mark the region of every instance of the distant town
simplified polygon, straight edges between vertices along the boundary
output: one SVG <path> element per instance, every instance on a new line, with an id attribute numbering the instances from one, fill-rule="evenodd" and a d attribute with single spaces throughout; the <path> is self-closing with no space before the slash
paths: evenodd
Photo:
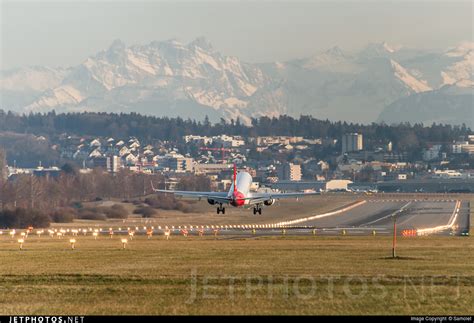
<path id="1" fill-rule="evenodd" d="M 166 188 L 173 189 L 183 176 L 200 175 L 209 178 L 212 190 L 226 190 L 231 184 L 232 164 L 249 172 L 255 181 L 254 188 L 265 187 L 283 191 L 301 191 L 305 190 L 371 192 L 379 191 L 392 192 L 474 192 L 474 134 L 467 133 L 454 140 L 427 142 L 419 154 L 419 160 L 413 160 L 407 151 L 402 151 L 390 141 L 374 144 L 374 138 L 366 138 L 362 132 L 347 132 L 338 137 L 314 137 L 278 135 L 258 136 L 231 135 L 224 133 L 213 135 L 187 134 L 173 140 L 163 140 L 133 136 L 97 136 L 63 133 L 52 136 L 28 134 L 40 146 L 47 146 L 44 151 L 54 153 L 62 164 L 46 164 L 40 159 L 34 161 L 37 166 L 24 167 L 3 152 L 2 178 L 12 181 L 23 175 L 56 178 L 64 171 L 64 165 L 76 168 L 82 174 L 91 173 L 95 168 L 114 175 L 123 171 L 147 175 L 159 174 L 165 178 Z M 32 143 L 22 146 L 13 148 L 19 151 L 31 149 Z M 5 131 L 2 140 L 20 135 Z"/>

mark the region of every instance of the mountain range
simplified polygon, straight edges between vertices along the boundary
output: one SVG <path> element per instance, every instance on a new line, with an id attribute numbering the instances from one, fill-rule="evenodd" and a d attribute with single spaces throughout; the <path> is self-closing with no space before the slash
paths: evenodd
<path id="1" fill-rule="evenodd" d="M 134 112 L 152 115 L 203 119 L 206 114 L 213 121 L 238 118 L 248 124 L 251 117 L 287 115 L 311 115 L 319 119 L 340 120 L 363 123 L 378 122 L 394 123 L 409 122 L 464 124 L 474 128 L 473 88 L 474 42 L 465 42 L 442 51 L 431 51 L 390 46 L 386 43 L 374 43 L 357 52 L 344 51 L 337 46 L 308 57 L 286 61 L 256 64 L 243 62 L 239 58 L 222 55 L 202 36 L 186 45 L 176 40 L 155 41 L 145 45 L 128 46 L 120 40 L 115 40 L 108 49 L 101 51 L 78 65 L 66 68 L 37 66 L 14 69 L 0 72 L 0 109 L 23 113 L 48 111 L 65 112 L 81 111 Z"/>

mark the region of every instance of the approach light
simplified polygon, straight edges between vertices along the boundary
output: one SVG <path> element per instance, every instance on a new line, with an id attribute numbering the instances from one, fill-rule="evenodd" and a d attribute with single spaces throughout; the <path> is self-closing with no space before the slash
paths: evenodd
<path id="1" fill-rule="evenodd" d="M 19 247 L 20 250 L 24 249 L 23 248 L 24 239 L 18 239 Z"/>
<path id="2" fill-rule="evenodd" d="M 71 245 L 71 249 L 74 250 L 75 248 L 76 239 L 70 239 L 69 241 Z"/>
<path id="3" fill-rule="evenodd" d="M 127 239 L 121 239 L 121 242 L 123 246 L 123 249 L 127 248 L 126 247 L 126 243 L 127 245 L 128 241 Z"/>

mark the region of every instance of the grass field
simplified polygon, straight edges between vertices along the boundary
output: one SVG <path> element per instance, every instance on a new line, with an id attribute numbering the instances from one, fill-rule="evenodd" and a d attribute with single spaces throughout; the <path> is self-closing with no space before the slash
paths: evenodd
<path id="1" fill-rule="evenodd" d="M 391 259 L 391 239 L 387 237 L 311 237 L 291 237 L 235 239 L 172 236 L 168 242 L 160 235 L 148 240 L 143 236 L 137 236 L 123 251 L 119 236 L 108 238 L 77 237 L 76 249 L 71 251 L 68 238 L 32 237 L 28 238 L 21 252 L 18 248 L 18 242 L 3 235 L 0 239 L 0 314 L 43 314 L 47 315 L 70 314 L 317 314 L 474 314 L 474 245 L 471 237 L 432 237 L 400 238 L 398 246 L 399 259 Z"/>

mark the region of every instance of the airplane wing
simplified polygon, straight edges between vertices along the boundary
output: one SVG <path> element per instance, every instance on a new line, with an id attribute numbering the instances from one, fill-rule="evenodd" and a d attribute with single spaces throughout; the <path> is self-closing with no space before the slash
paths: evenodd
<path id="1" fill-rule="evenodd" d="M 189 191 L 180 191 L 170 190 L 158 189 L 154 188 L 153 183 L 152 184 L 152 188 L 154 192 L 174 194 L 176 196 L 188 198 L 204 199 L 211 199 L 219 203 L 227 203 L 232 200 L 232 198 L 227 196 L 227 192 L 211 192 Z"/>
<path id="2" fill-rule="evenodd" d="M 288 198 L 296 198 L 308 196 L 319 195 L 322 193 L 318 192 L 312 192 L 308 193 L 298 192 L 285 193 L 271 192 L 265 193 L 253 193 L 248 199 L 250 200 L 249 204 L 255 204 L 274 199 L 275 200 L 283 199 Z"/>
<path id="3" fill-rule="evenodd" d="M 253 193 L 251 197 L 254 198 L 260 198 L 275 199 L 290 198 L 294 198 L 308 196 L 319 195 L 322 193 L 318 192 L 296 192 L 286 193 L 270 192 L 260 193 L 256 192 L 258 193 Z"/>

